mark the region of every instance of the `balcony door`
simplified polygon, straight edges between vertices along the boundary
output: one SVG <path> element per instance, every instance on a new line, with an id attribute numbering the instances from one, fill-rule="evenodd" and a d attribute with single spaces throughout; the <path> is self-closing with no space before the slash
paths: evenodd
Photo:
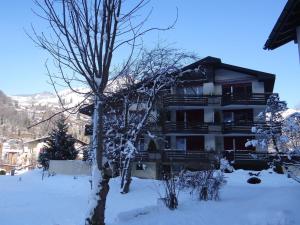
<path id="1" fill-rule="evenodd" d="M 187 150 L 188 152 L 199 151 L 204 151 L 204 136 L 190 136 L 186 138 L 186 144 Z"/>
<path id="2" fill-rule="evenodd" d="M 252 123 L 253 121 L 253 110 L 251 109 L 244 109 L 242 110 L 224 110 L 223 113 L 223 122 L 226 123 L 235 123 L 239 124 Z"/>
<path id="3" fill-rule="evenodd" d="M 226 84 L 222 86 L 222 93 L 224 97 L 229 96 L 233 96 L 234 98 L 243 99 L 251 97 L 252 93 L 252 84 L 250 83 L 243 83 L 241 84 Z"/>
<path id="4" fill-rule="evenodd" d="M 253 146 L 245 147 L 246 142 L 249 140 L 253 139 L 255 137 L 248 136 L 250 137 L 245 137 L 239 136 L 241 137 L 224 137 L 224 150 L 233 150 L 238 151 L 251 150 L 255 150 L 255 148 Z"/>
<path id="5" fill-rule="evenodd" d="M 182 111 L 184 110 L 180 110 L 176 111 L 176 121 L 179 122 L 187 122 L 189 123 L 194 122 L 199 123 L 203 123 L 204 119 L 204 110 L 188 110 Z"/>
<path id="6" fill-rule="evenodd" d="M 176 139 L 176 149 L 179 151 L 185 151 L 189 152 L 198 151 L 204 151 L 204 136 L 187 136 L 181 137 L 177 136 Z"/>

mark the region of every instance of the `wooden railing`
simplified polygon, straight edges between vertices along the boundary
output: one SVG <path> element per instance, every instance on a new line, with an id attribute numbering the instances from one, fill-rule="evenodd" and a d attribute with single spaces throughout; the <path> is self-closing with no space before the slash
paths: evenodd
<path id="1" fill-rule="evenodd" d="M 188 160 L 207 161 L 207 162 L 214 159 L 215 154 L 210 152 L 198 151 L 190 151 L 172 150 L 165 150 L 163 153 L 163 157 L 161 158 L 165 161 L 173 161 Z"/>
<path id="2" fill-rule="evenodd" d="M 222 128 L 223 133 L 235 133 L 233 132 L 242 133 L 252 133 L 251 130 L 253 126 L 255 126 L 254 122 L 238 122 L 240 123 L 234 122 L 230 122 L 232 123 L 223 123 Z"/>
<path id="3" fill-rule="evenodd" d="M 174 95 L 165 95 L 163 99 L 165 107 L 166 106 L 204 106 L 208 105 L 208 98 L 204 96 L 190 95 L 178 95 L 172 94 Z"/>
<path id="4" fill-rule="evenodd" d="M 166 162 L 179 161 L 200 161 L 205 162 L 216 161 L 216 154 L 213 152 L 197 151 L 193 151 L 173 150 L 164 150 L 154 153 L 145 151 L 137 152 L 137 153 L 134 159 L 136 161 L 162 161 Z"/>
<path id="5" fill-rule="evenodd" d="M 267 152 L 260 152 L 245 150 L 233 150 L 227 151 L 229 150 L 225 151 L 224 152 L 224 156 L 230 161 L 238 162 L 239 161 L 265 161 L 267 162 L 272 156 L 272 154 Z"/>
<path id="6" fill-rule="evenodd" d="M 208 124 L 206 124 L 202 122 L 165 122 L 164 127 L 164 132 L 181 132 L 179 133 L 185 132 L 189 132 L 204 133 L 208 133 Z"/>
<path id="7" fill-rule="evenodd" d="M 228 105 L 232 104 L 237 105 L 266 105 L 267 100 L 270 95 L 270 93 L 250 93 L 247 95 L 230 95 L 222 96 L 222 100 L 221 104 L 224 105 Z"/>

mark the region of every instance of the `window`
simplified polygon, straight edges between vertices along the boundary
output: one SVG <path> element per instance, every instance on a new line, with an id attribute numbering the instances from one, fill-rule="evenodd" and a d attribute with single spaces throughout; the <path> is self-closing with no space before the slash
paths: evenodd
<path id="1" fill-rule="evenodd" d="M 186 87 L 185 90 L 185 94 L 188 95 L 203 95 L 203 86 L 193 86 L 191 87 Z"/>
<path id="2" fill-rule="evenodd" d="M 234 97 L 239 98 L 247 98 L 251 96 L 252 92 L 252 84 L 250 83 L 244 83 L 242 84 L 227 84 L 222 86 L 222 92 L 223 96 L 233 95 Z"/>
<path id="3" fill-rule="evenodd" d="M 186 149 L 186 138 L 184 137 L 176 137 L 176 149 L 178 150 L 185 151 Z"/>
<path id="4" fill-rule="evenodd" d="M 226 123 L 230 123 L 234 122 L 234 113 L 229 111 L 224 111 L 223 114 L 223 122 Z"/>

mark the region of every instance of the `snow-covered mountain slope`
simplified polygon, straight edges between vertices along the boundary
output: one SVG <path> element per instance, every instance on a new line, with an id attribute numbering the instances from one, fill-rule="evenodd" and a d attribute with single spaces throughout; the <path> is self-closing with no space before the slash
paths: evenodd
<path id="1" fill-rule="evenodd" d="M 52 107 L 57 108 L 55 107 L 60 107 L 61 103 L 65 106 L 67 107 L 71 107 L 76 105 L 83 101 L 86 97 L 85 93 L 89 93 L 89 90 L 85 88 L 79 88 L 75 90 L 79 92 L 81 93 L 79 93 L 73 92 L 72 90 L 68 89 L 58 92 L 58 97 L 55 93 L 45 92 L 28 95 L 21 95 L 9 96 L 15 101 L 17 101 L 20 108 L 25 108 L 35 106 L 45 106 Z"/>
<path id="2" fill-rule="evenodd" d="M 49 92 L 45 92 L 29 95 L 18 95 L 10 96 L 13 100 L 18 102 L 18 104 L 21 108 L 25 108 L 35 106 L 42 106 L 55 107 L 55 108 L 60 106 L 60 100 L 65 106 L 70 107 L 74 106 L 78 104 L 84 100 L 86 95 L 77 93 L 69 89 L 68 89 L 58 92 L 58 96 L 55 94 Z M 84 88 L 80 88 L 82 89 L 75 89 L 78 91 L 84 93 L 88 93 L 88 89 Z"/>

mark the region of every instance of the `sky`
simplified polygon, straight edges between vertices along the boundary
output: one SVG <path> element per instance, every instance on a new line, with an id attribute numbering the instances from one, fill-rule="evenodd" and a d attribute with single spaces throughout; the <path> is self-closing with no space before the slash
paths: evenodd
<path id="1" fill-rule="evenodd" d="M 178 19 L 174 29 L 164 32 L 152 33 L 144 38 L 144 44 L 149 46 L 154 45 L 159 41 L 170 44 L 175 47 L 196 53 L 200 57 L 212 56 L 220 58 L 225 63 L 276 74 L 276 79 L 274 92 L 279 93 L 282 100 L 287 101 L 289 108 L 300 106 L 300 68 L 297 45 L 292 42 L 272 51 L 263 50 L 263 46 L 279 16 L 287 0 L 254 0 L 248 1 L 232 0 L 153 0 L 149 5 L 153 10 L 149 24 L 159 26 L 167 26 L 172 23 L 176 15 L 176 9 L 178 9 Z M 0 89 L 8 95 L 31 94 L 46 91 L 54 92 L 46 74 L 45 62 L 52 59 L 48 54 L 34 44 L 27 35 L 25 31 L 31 33 L 31 23 L 38 30 L 48 29 L 47 24 L 31 11 L 35 7 L 32 0 L 11 0 L 0 2 Z"/>

